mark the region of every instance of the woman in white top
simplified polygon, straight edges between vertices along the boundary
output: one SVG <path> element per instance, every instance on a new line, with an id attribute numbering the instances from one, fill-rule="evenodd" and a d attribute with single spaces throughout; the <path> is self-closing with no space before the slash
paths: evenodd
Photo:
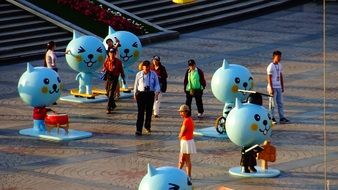
<path id="1" fill-rule="evenodd" d="M 55 52 L 56 46 L 55 42 L 54 41 L 50 41 L 47 45 L 47 49 L 45 54 L 44 65 L 46 67 L 51 68 L 55 71 L 58 72 L 57 63 L 56 65 L 57 57 L 65 54 L 64 52 Z"/>

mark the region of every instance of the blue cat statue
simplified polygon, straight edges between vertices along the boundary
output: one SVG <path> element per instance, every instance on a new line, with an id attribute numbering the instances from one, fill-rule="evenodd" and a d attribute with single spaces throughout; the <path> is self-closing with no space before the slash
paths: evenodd
<path id="1" fill-rule="evenodd" d="M 245 67 L 240 65 L 234 64 L 229 64 L 224 58 L 223 65 L 216 71 L 212 77 L 211 84 L 211 88 L 214 95 L 221 102 L 225 103 L 222 116 L 226 118 L 228 113 L 234 106 L 235 100 L 236 98 L 243 102 L 248 96 L 248 93 L 239 92 L 238 89 L 247 90 L 251 90 L 254 84 L 252 75 L 249 70 Z"/>
<path id="2" fill-rule="evenodd" d="M 62 88 L 62 84 L 58 73 L 51 69 L 46 67 L 33 67 L 31 64 L 27 63 L 27 69 L 21 76 L 18 83 L 18 91 L 21 99 L 27 104 L 34 107 L 33 112 L 33 130 L 37 132 L 44 132 L 46 131 L 44 119 L 47 113 L 47 107 L 57 101 L 60 97 Z"/>
<path id="3" fill-rule="evenodd" d="M 106 43 L 105 43 L 107 39 L 112 39 L 115 44 L 115 37 L 120 41 L 120 45 L 118 49 L 119 54 L 118 55 L 123 64 L 126 68 L 128 67 L 139 60 L 142 50 L 142 45 L 138 37 L 132 33 L 127 31 L 116 31 L 111 27 L 109 25 L 108 31 L 108 35 L 105 37 L 103 45 L 104 44 L 106 49 L 108 48 Z"/>
<path id="4" fill-rule="evenodd" d="M 142 49 L 142 45 L 138 37 L 132 33 L 127 31 L 116 31 L 111 27 L 109 26 L 108 30 L 108 34 L 105 38 L 103 42 L 103 45 L 104 43 L 106 50 L 108 47 L 105 40 L 110 39 L 112 39 L 114 44 L 115 42 L 116 44 L 115 37 L 120 41 L 120 45 L 118 48 L 118 58 L 122 61 L 124 69 L 126 81 L 129 77 L 129 74 L 135 74 L 136 72 L 128 67 L 138 61 L 141 55 Z"/>
<path id="5" fill-rule="evenodd" d="M 93 74 L 99 67 L 101 69 L 106 57 L 106 53 L 105 48 L 101 40 L 94 36 L 90 36 L 86 35 L 81 36 L 77 31 L 73 31 L 73 39 L 68 43 L 66 52 L 68 52 L 65 57 L 68 64 L 72 69 L 79 72 L 75 79 L 79 81 L 79 85 L 78 92 L 81 94 L 85 94 L 92 95 L 92 80 Z"/>
<path id="6" fill-rule="evenodd" d="M 267 109 L 260 105 L 249 103 L 243 103 L 238 99 L 236 99 L 235 107 L 230 111 L 227 117 L 226 124 L 226 131 L 229 138 L 233 143 L 241 147 L 242 147 L 242 156 L 240 164 L 242 167 L 242 172 L 247 173 L 253 173 L 257 172 L 254 166 L 256 166 L 256 156 L 259 151 L 259 144 L 262 144 L 266 140 L 267 140 L 271 137 L 272 129 L 272 124 L 271 117 Z"/>
<path id="7" fill-rule="evenodd" d="M 148 164 L 148 172 L 143 178 L 140 183 L 138 190 L 171 190 L 169 189 L 176 190 L 192 190 L 192 184 L 189 178 L 184 171 L 181 170 L 176 167 L 167 166 L 156 168 L 155 169 L 152 165 Z"/>

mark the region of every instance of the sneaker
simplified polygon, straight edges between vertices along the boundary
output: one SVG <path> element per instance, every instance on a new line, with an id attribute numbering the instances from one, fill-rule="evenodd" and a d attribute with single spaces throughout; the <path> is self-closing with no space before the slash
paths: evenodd
<path id="1" fill-rule="evenodd" d="M 277 124 L 277 120 L 276 122 L 275 118 L 272 118 L 272 124 Z"/>
<path id="2" fill-rule="evenodd" d="M 198 118 L 203 118 L 203 113 L 198 113 L 197 117 L 198 115 Z"/>
<path id="3" fill-rule="evenodd" d="M 114 100 L 117 101 L 120 99 L 120 95 L 115 95 Z"/>
<path id="4" fill-rule="evenodd" d="M 252 173 L 256 173 L 257 171 L 254 166 L 249 166 L 249 171 Z"/>
<path id="5" fill-rule="evenodd" d="M 114 110 L 116 108 L 116 104 L 112 106 L 111 109 L 112 110 Z"/>
<path id="6" fill-rule="evenodd" d="M 154 115 L 155 118 L 159 118 L 159 115 Z"/>
<path id="7" fill-rule="evenodd" d="M 107 114 L 112 114 L 112 111 L 111 110 L 107 110 L 106 113 Z"/>
<path id="8" fill-rule="evenodd" d="M 149 128 L 147 128 L 145 129 L 147 134 L 150 134 L 151 133 L 151 129 Z"/>
<path id="9" fill-rule="evenodd" d="M 241 169 L 241 173 L 250 173 L 250 169 L 249 171 L 248 167 L 242 167 Z"/>
<path id="10" fill-rule="evenodd" d="M 186 183 L 190 186 L 192 186 L 192 181 L 191 183 L 192 179 L 191 177 L 188 177 L 188 183 Z"/>
<path id="11" fill-rule="evenodd" d="M 281 124 L 284 124 L 289 122 L 289 120 L 285 118 L 281 118 L 280 121 Z"/>
<path id="12" fill-rule="evenodd" d="M 135 134 L 135 136 L 142 136 L 142 133 L 138 131 L 136 131 Z"/>

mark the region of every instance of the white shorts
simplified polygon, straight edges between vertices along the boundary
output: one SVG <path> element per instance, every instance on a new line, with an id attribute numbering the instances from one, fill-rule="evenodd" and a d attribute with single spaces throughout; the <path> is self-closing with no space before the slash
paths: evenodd
<path id="1" fill-rule="evenodd" d="M 180 153 L 190 154 L 195 153 L 196 153 L 196 147 L 193 139 L 189 140 L 180 140 Z"/>

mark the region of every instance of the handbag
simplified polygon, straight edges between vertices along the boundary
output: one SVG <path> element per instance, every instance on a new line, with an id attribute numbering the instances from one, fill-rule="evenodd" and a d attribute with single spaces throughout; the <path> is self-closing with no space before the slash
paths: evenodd
<path id="1" fill-rule="evenodd" d="M 106 81 L 107 79 L 107 75 L 106 71 L 101 71 L 99 74 L 99 78 L 102 80 Z"/>

